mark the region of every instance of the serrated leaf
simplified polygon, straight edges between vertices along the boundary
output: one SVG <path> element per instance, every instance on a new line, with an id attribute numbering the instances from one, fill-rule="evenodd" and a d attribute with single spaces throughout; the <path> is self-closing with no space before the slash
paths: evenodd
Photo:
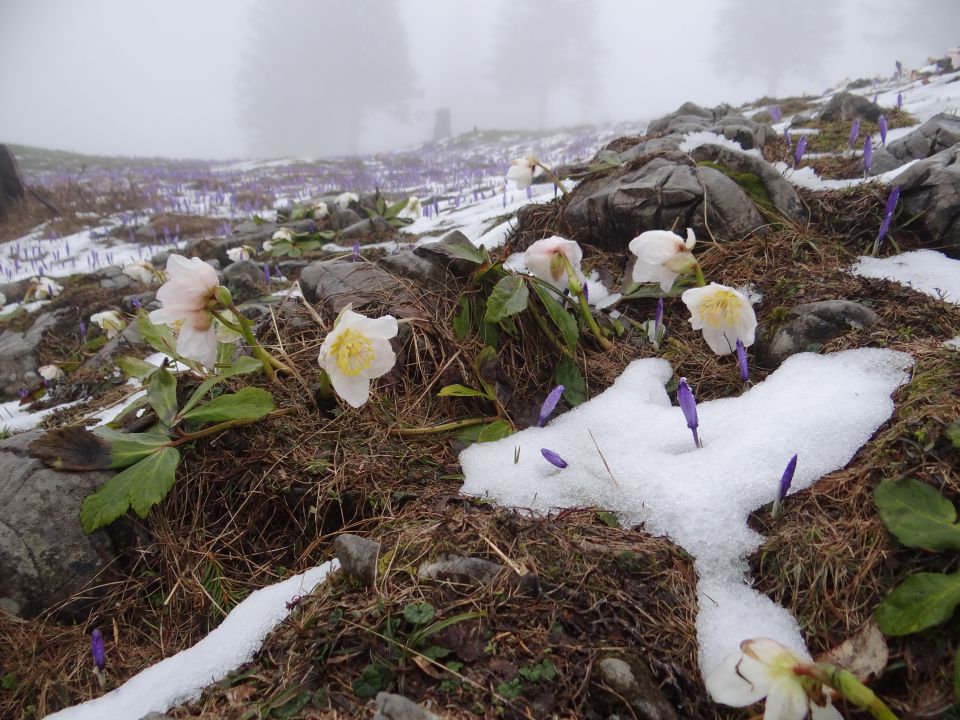
<path id="1" fill-rule="evenodd" d="M 952 503 L 931 486 L 916 479 L 908 478 L 903 480 L 882 482 L 877 488 L 874 496 L 881 518 L 889 530 L 904 546 L 933 550 L 951 550 L 960 549 L 960 527 L 957 523 L 957 513 Z"/>
<path id="2" fill-rule="evenodd" d="M 463 243 L 446 244 L 438 243 L 426 246 L 432 250 L 450 257 L 466 260 L 475 264 L 484 264 L 489 258 L 485 249 L 481 249 L 471 244 Z"/>
<path id="3" fill-rule="evenodd" d="M 459 301 L 460 307 L 460 311 L 453 319 L 453 326 L 456 338 L 461 341 L 465 339 L 469 333 L 471 328 L 471 321 L 470 302 L 467 297 L 461 297 Z"/>
<path id="4" fill-rule="evenodd" d="M 526 283 L 522 277 L 515 275 L 511 275 L 500 279 L 494 287 L 487 301 L 484 321 L 488 323 L 496 323 L 504 318 L 523 311 L 527 307 L 529 292 Z"/>
<path id="5" fill-rule="evenodd" d="M 940 624 L 949 619 L 960 602 L 960 573 L 947 574 L 931 573 L 916 573 L 908 578 L 888 594 L 880 604 L 875 613 L 875 618 L 880 629 L 888 636 L 900 636 L 915 633 Z"/>
<path id="6" fill-rule="evenodd" d="M 146 311 L 141 309 L 137 317 L 137 321 L 138 329 L 143 340 L 155 350 L 168 355 L 172 357 L 176 357 L 176 339 L 171 330 L 165 325 L 157 325 L 151 322 Z"/>
<path id="7" fill-rule="evenodd" d="M 132 507 L 141 517 L 145 517 L 151 508 L 165 497 L 174 483 L 176 470 L 181 454 L 174 448 L 164 448 L 116 474 L 96 492 L 85 499 L 80 511 L 80 518 L 84 531 L 88 534 L 114 521 Z"/>
<path id="8" fill-rule="evenodd" d="M 498 420 L 484 426 L 477 437 L 477 442 L 482 443 L 495 441 L 510 436 L 513 432 L 511 426 L 505 420 Z"/>
<path id="9" fill-rule="evenodd" d="M 246 387 L 232 394 L 219 396 L 199 406 L 187 413 L 183 413 L 183 419 L 198 422 L 220 422 L 232 420 L 255 420 L 263 417 L 276 408 L 271 394 L 264 389 L 252 387 Z"/>
<path id="10" fill-rule="evenodd" d="M 156 452 L 158 447 L 168 443 L 170 439 L 167 433 L 156 430 L 140 433 L 124 433 L 105 426 L 95 429 L 94 434 L 108 441 L 110 450 L 110 469 L 118 469 L 132 465 L 140 461 L 147 456 Z"/>
<path id="11" fill-rule="evenodd" d="M 567 348 L 572 351 L 576 348 L 579 337 L 579 328 L 576 320 L 563 306 L 552 292 L 534 281 L 533 287 L 549 316 L 559 331 Z"/>
<path id="12" fill-rule="evenodd" d="M 170 372 L 163 368 L 158 368 L 151 377 L 147 391 L 147 400 L 156 412 L 160 422 L 165 426 L 169 427 L 177 413 L 176 379 Z"/>
<path id="13" fill-rule="evenodd" d="M 586 401 L 586 387 L 584 378 L 575 362 L 564 354 L 560 359 L 554 374 L 555 383 L 564 386 L 563 396 L 572 407 L 578 405 Z"/>
<path id="14" fill-rule="evenodd" d="M 200 384 L 185 404 L 180 414 L 185 414 L 194 408 L 199 402 L 213 387 L 229 378 L 239 375 L 253 373 L 262 369 L 262 362 L 250 356 L 240 356 L 228 367 L 221 369 L 217 375 L 207 379 Z"/>
<path id="15" fill-rule="evenodd" d="M 406 620 L 414 625 L 423 625 L 432 622 L 436 614 L 435 608 L 430 603 L 410 603 L 405 606 L 403 610 L 403 614 Z"/>
<path id="16" fill-rule="evenodd" d="M 135 378 L 139 380 L 143 380 L 157 370 L 157 366 L 140 359 L 129 356 L 122 356 L 115 361 L 120 370 L 128 377 Z"/>
<path id="17" fill-rule="evenodd" d="M 486 393 L 460 384 L 454 384 L 443 387 L 437 394 L 440 397 L 488 397 Z"/>

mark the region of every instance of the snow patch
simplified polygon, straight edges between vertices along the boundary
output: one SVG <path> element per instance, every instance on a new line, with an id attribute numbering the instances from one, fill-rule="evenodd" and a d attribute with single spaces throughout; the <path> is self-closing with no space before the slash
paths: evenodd
<path id="1" fill-rule="evenodd" d="M 892 280 L 911 287 L 919 292 L 941 299 L 956 305 L 960 305 L 960 260 L 950 259 L 942 253 L 930 250 L 917 250 L 885 258 L 861 257 L 851 269 L 852 274 L 863 277 Z"/>

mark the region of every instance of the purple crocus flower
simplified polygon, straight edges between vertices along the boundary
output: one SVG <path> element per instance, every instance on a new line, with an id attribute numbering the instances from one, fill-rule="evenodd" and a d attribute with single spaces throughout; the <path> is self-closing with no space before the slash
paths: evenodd
<path id="1" fill-rule="evenodd" d="M 790 488 L 795 472 L 798 458 L 797 454 L 794 454 L 788 463 L 781 477 L 779 488 L 779 498 L 781 502 L 784 500 Z"/>
<path id="2" fill-rule="evenodd" d="M 873 249 L 873 256 L 877 254 L 881 242 L 889 230 L 901 191 L 901 186 L 895 186 L 888 197 L 881 225 Z"/>
<path id="3" fill-rule="evenodd" d="M 736 354 L 740 377 L 745 384 L 749 379 L 749 367 L 745 347 L 742 341 L 738 338 L 736 342 Z"/>
<path id="4" fill-rule="evenodd" d="M 553 413 L 561 397 L 564 390 L 564 385 L 559 385 L 554 388 L 550 392 L 543 403 L 538 417 L 537 427 L 543 427 Z"/>
<path id="5" fill-rule="evenodd" d="M 85 323 L 82 319 L 79 322 L 79 331 L 81 339 L 84 340 L 87 334 L 87 328 Z"/>
<path id="6" fill-rule="evenodd" d="M 94 664 L 98 672 L 103 672 L 105 665 L 105 647 L 103 638 L 100 629 L 96 628 L 92 631 L 91 638 L 91 652 Z"/>
<path id="7" fill-rule="evenodd" d="M 784 139 L 788 146 L 788 149 L 792 149 L 792 137 L 789 128 L 784 128 Z"/>
<path id="8" fill-rule="evenodd" d="M 797 143 L 796 148 L 794 155 L 794 169 L 799 164 L 804 153 L 807 144 L 807 140 L 806 136 L 802 136 Z"/>
<path id="9" fill-rule="evenodd" d="M 769 108 L 769 113 L 772 119 L 775 123 L 779 123 L 782 118 L 782 113 L 780 108 L 778 105 L 774 105 Z"/>
<path id="10" fill-rule="evenodd" d="M 881 139 L 881 144 L 885 146 L 886 137 L 888 129 L 888 123 L 885 115 L 880 115 L 879 120 L 878 118 L 879 131 Z"/>
<path id="11" fill-rule="evenodd" d="M 896 101 L 898 110 L 902 110 L 903 102 L 903 98 L 902 93 L 898 92 L 897 99 Z"/>
<path id="12" fill-rule="evenodd" d="M 854 147 L 859 136 L 860 126 L 860 121 L 855 119 L 852 124 L 851 127 L 848 144 L 851 149 Z"/>
<path id="13" fill-rule="evenodd" d="M 658 300 L 654 321 L 654 331 L 655 337 L 659 339 L 662 326 L 664 307 L 664 300 L 661 296 Z"/>
<path id="14" fill-rule="evenodd" d="M 865 138 L 864 142 L 863 157 L 864 177 L 866 178 L 869 174 L 872 164 L 872 137 L 868 134 Z"/>
<path id="15" fill-rule="evenodd" d="M 677 389 L 677 399 L 686 421 L 687 426 L 692 432 L 696 448 L 701 448 L 702 444 L 698 435 L 698 422 L 695 398 L 687 382 L 685 377 L 681 377 Z"/>
<path id="16" fill-rule="evenodd" d="M 360 248 L 359 241 L 355 240 L 352 247 L 352 262 L 360 262 Z"/>
<path id="17" fill-rule="evenodd" d="M 541 448 L 541 453 L 545 460 L 558 468 L 562 469 L 567 467 L 568 463 L 555 452 L 546 448 Z"/>
<path id="18" fill-rule="evenodd" d="M 271 274 L 270 269 L 268 264 L 264 264 L 263 271 L 266 285 L 269 287 L 271 280 Z"/>
<path id="19" fill-rule="evenodd" d="M 131 298 L 131 304 L 135 309 L 139 309 L 141 306 L 141 302 L 138 296 L 134 295 Z"/>

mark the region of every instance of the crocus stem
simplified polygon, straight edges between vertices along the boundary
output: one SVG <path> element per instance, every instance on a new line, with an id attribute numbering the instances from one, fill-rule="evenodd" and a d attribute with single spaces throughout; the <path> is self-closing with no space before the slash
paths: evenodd
<path id="1" fill-rule="evenodd" d="M 412 437 L 445 433 L 463 428 L 491 422 L 502 419 L 499 415 L 490 417 L 470 418 L 431 426 L 414 428 L 401 428 L 393 431 L 402 437 Z"/>
<path id="2" fill-rule="evenodd" d="M 694 264 L 694 270 L 696 281 L 699 287 L 705 287 L 707 283 L 706 282 L 704 274 L 700 265 L 697 261 Z"/>
<path id="3" fill-rule="evenodd" d="M 565 197 L 569 197 L 569 193 L 564 187 L 561 181 L 555 173 L 549 168 L 541 163 L 536 163 L 561 191 Z"/>
<path id="4" fill-rule="evenodd" d="M 817 664 L 795 669 L 796 674 L 806 674 L 824 685 L 831 687 L 856 706 L 867 711 L 878 720 L 898 720 L 897 716 L 867 687 L 860 682 L 853 674 L 848 671 L 829 664 Z"/>
<path id="5" fill-rule="evenodd" d="M 605 336 L 595 319 L 584 294 L 583 288 L 575 270 L 570 261 L 562 252 L 560 255 L 565 266 L 568 278 L 568 286 L 572 295 L 578 299 L 579 306 L 581 314 L 601 348 L 606 351 L 612 349 L 613 346 L 609 339 Z"/>

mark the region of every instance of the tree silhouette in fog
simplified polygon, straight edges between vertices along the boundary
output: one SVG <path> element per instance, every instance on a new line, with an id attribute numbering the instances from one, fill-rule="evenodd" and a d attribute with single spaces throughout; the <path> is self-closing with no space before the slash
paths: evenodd
<path id="1" fill-rule="evenodd" d="M 818 81 L 823 59 L 835 52 L 840 20 L 836 0 L 805 0 L 801 3 L 788 5 L 767 0 L 729 0 L 720 8 L 716 30 L 717 43 L 712 57 L 719 71 L 732 77 L 757 77 L 765 82 L 764 92 L 775 97 L 785 76 L 793 76 L 808 81 Z"/>
<path id="2" fill-rule="evenodd" d="M 569 91 L 586 111 L 598 92 L 597 60 L 599 51 L 595 28 L 597 11 L 593 0 L 550 0 L 549 4 L 538 0 L 508 0 L 503 3 L 494 42 L 494 55 L 490 69 L 494 86 L 494 100 L 500 108 L 510 109 L 506 121 L 514 126 L 537 124 L 538 129 L 545 127 L 551 98 L 561 91 Z"/>
<path id="3" fill-rule="evenodd" d="M 250 31 L 237 87 L 241 104 L 240 124 L 247 132 L 250 151 L 258 156 L 355 154 L 365 118 L 374 112 L 387 112 L 405 121 L 417 81 L 411 64 L 405 26 L 401 19 L 397 0 L 275 0 L 253 6 L 250 11 Z"/>

